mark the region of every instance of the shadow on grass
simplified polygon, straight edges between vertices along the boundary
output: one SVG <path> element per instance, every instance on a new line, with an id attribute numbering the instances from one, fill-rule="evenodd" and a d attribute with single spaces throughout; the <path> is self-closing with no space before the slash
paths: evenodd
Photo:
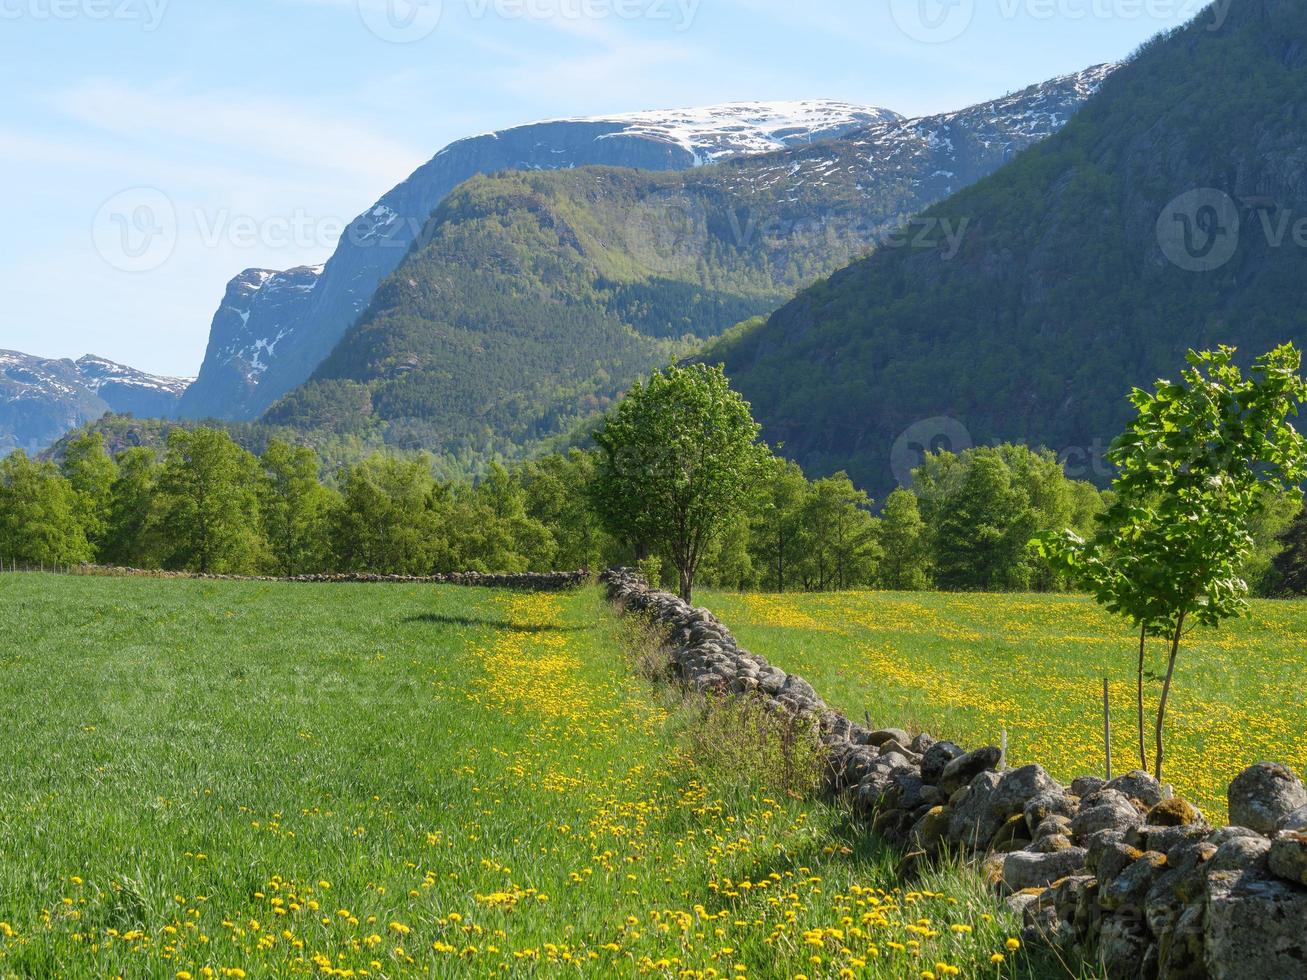
<path id="1" fill-rule="evenodd" d="M 563 626 L 547 624 L 523 624 L 482 617 L 474 617 L 434 613 L 428 613 L 405 618 L 404 623 L 424 623 L 436 625 L 482 628 L 529 633 L 572 633 L 593 631 L 594 626 Z"/>

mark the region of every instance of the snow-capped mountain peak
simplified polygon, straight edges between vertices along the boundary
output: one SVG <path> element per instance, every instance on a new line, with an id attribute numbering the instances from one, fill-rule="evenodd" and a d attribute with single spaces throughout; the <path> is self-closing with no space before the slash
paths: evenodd
<path id="1" fill-rule="evenodd" d="M 796 145 L 820 141 L 868 125 L 902 119 L 899 114 L 887 109 L 833 101 L 808 100 L 802 101 L 750 102 L 667 110 L 651 110 L 622 115 L 585 117 L 566 122 L 605 123 L 622 126 L 621 131 L 605 136 L 641 136 L 671 143 L 682 148 L 700 164 L 714 162 L 732 155 L 765 153 Z"/>
<path id="2" fill-rule="evenodd" d="M 215 316 L 210 336 L 208 361 L 216 355 L 223 363 L 242 370 L 244 384 L 255 384 L 275 356 L 277 346 L 288 333 L 291 315 L 317 287 L 324 270 L 324 265 L 298 267 L 284 272 L 257 268 L 245 270 L 230 283 L 222 305 Z"/>
<path id="3" fill-rule="evenodd" d="M 194 379 L 190 378 L 178 378 L 152 375 L 98 356 L 88 354 L 74 361 L 87 388 L 96 393 L 115 385 L 170 394 L 179 398 Z"/>
<path id="4" fill-rule="evenodd" d="M 106 412 L 129 413 L 143 417 L 170 417 L 190 380 L 152 375 L 91 354 L 77 360 L 40 358 L 14 351 L 0 350 L 0 456 L 19 447 L 34 453 L 51 444 L 70 429 L 103 416 Z"/>
<path id="5" fill-rule="evenodd" d="M 1059 130 L 1119 65 L 1106 63 L 1072 75 L 1059 77 L 975 106 L 936 115 L 882 121 L 804 150 L 792 149 L 740 165 L 741 179 L 758 188 L 769 188 L 781 183 L 790 188 L 821 187 L 839 178 L 855 179 L 862 174 L 902 174 L 924 202 L 942 199 L 997 168 L 1019 152 Z"/>

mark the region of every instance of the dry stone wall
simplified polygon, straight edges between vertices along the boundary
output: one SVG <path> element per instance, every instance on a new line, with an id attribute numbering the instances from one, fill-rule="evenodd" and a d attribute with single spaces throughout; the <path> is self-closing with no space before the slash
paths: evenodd
<path id="1" fill-rule="evenodd" d="M 1037 764 L 1006 770 L 998 747 L 971 748 L 890 727 L 874 730 L 830 710 L 810 684 L 744 649 L 707 609 L 693 608 L 671 594 L 652 590 L 639 574 L 621 568 L 602 575 L 611 601 L 648 616 L 662 633 L 681 682 L 698 691 L 761 699 L 768 709 L 811 719 L 827 752 L 829 789 L 847 799 L 872 830 L 905 850 L 905 869 L 946 852 L 975 856 L 996 893 L 1024 918 L 1026 941 L 1056 944 L 1096 959 L 1109 978 L 1241 980 L 1307 980 L 1307 790 L 1299 777 L 1284 765 L 1263 762 L 1243 772 L 1229 787 L 1231 827 L 1213 828 L 1198 809 L 1140 770 L 1108 781 L 1087 775 L 1063 786 Z"/>
<path id="2" fill-rule="evenodd" d="M 136 569 L 110 566 L 80 565 L 67 569 L 74 574 L 125 577 L 178 578 L 202 580 L 310 583 L 365 583 L 444 584 L 473 587 L 500 588 L 527 591 L 562 591 L 581 587 L 592 581 L 591 572 L 585 571 L 530 573 L 496 573 L 462 572 L 422 576 L 386 575 L 362 573 L 315 574 L 284 577 L 231 575 Z"/>

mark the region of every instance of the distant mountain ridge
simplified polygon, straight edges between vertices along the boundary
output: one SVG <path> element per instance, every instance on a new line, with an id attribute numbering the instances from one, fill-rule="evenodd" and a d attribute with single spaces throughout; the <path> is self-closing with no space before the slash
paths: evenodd
<path id="1" fill-rule="evenodd" d="M 833 171 L 872 173 L 887 181 L 897 175 L 911 184 L 914 201 L 922 208 L 976 182 L 1026 148 L 1060 130 L 1120 65 L 1108 63 L 1044 82 L 994 100 L 951 112 L 909 119 L 899 118 L 881 121 L 866 128 L 813 146 L 775 153 L 770 167 L 761 159 L 749 166 L 758 182 L 781 181 L 796 188 L 828 179 Z M 905 216 L 916 213 L 910 204 Z"/>
<path id="2" fill-rule="evenodd" d="M 1129 417 L 1128 390 L 1177 373 L 1187 349 L 1234 344 L 1249 358 L 1287 340 L 1307 344 L 1307 250 L 1283 233 L 1307 215 L 1307 5 L 1289 0 L 1232 0 L 1223 20 L 1209 11 L 1185 28 L 1160 36 L 1114 74 L 1065 128 L 1003 169 L 926 211 L 925 220 L 968 222 L 966 238 L 955 256 L 920 250 L 882 250 L 808 289 L 764 322 L 733 333 L 702 356 L 725 364 L 733 384 L 750 400 L 767 436 L 815 475 L 843 469 L 878 496 L 904 477 L 922 448 L 1010 440 L 1050 447 L 1084 469 L 1072 475 L 1101 479 L 1106 471 L 1087 468 Z"/>
<path id="3" fill-rule="evenodd" d="M 557 438 L 603 409 L 637 376 L 741 322 L 774 311 L 798 289 L 865 254 L 950 190 L 979 180 L 1064 124 L 1113 69 L 1100 65 L 970 109 L 916 120 L 883 119 L 841 137 L 673 173 L 595 167 L 474 177 L 438 206 L 418 245 L 377 291 L 371 305 L 307 382 L 270 409 L 263 419 L 276 425 L 378 436 L 390 444 L 451 452 L 463 463 Z M 950 248 L 949 228 L 912 236 L 910 248 Z"/>
<path id="4" fill-rule="evenodd" d="M 642 112 L 626 115 L 540 122 L 464 139 L 449 145 L 350 224 L 326 266 L 281 271 L 250 269 L 233 279 L 213 320 L 208 347 L 199 376 L 182 401 L 178 414 L 187 418 L 252 419 L 311 374 L 368 305 L 379 283 L 401 263 L 438 204 L 457 186 L 473 176 L 503 171 L 564 169 L 584 165 L 614 165 L 652 171 L 683 170 L 742 153 L 755 153 L 832 138 L 860 127 L 900 118 L 888 110 L 836 102 L 743 103 L 697 109 Z"/>
<path id="5" fill-rule="evenodd" d="M 110 412 L 164 418 L 172 415 L 190 380 L 152 375 L 94 355 L 86 355 L 76 360 L 40 358 L 14 351 L 0 350 L 0 456 L 19 448 L 33 454 L 49 446 L 69 430 Z"/>

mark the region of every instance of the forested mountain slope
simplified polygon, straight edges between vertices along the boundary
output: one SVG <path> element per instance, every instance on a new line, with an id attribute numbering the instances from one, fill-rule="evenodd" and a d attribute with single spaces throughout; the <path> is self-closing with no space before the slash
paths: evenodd
<path id="1" fill-rule="evenodd" d="M 735 155 L 803 145 L 901 117 L 889 110 L 834 102 L 802 101 L 774 103 L 748 103 L 535 123 L 460 140 L 448 146 L 350 223 L 327 264 L 284 271 L 247 269 L 231 281 L 213 319 L 207 351 L 199 376 L 180 404 L 182 418 L 251 419 L 308 377 L 370 303 L 379 283 L 401 263 L 439 202 L 459 184 L 475 175 L 510 170 L 558 169 L 586 165 L 613 165 L 659 171 L 686 169 Z"/>
<path id="2" fill-rule="evenodd" d="M 997 168 L 1065 123 L 1111 69 L 1100 67 L 961 112 L 923 119 L 884 121 L 839 139 L 677 173 L 653 173 L 611 168 L 502 174 L 471 179 L 444 200 L 404 264 L 382 284 L 367 312 L 305 385 L 267 412 L 265 421 L 302 428 L 381 432 L 391 444 L 448 451 L 459 457 L 518 453 L 526 446 L 561 434 L 605 407 L 640 373 L 680 355 L 742 320 L 772 311 L 802 286 L 866 253 L 927 204 Z M 903 248 L 950 248 L 952 228 L 919 226 Z"/>
<path id="3" fill-rule="evenodd" d="M 931 208 L 924 217 L 967 229 L 959 250 L 884 249 L 809 289 L 765 321 L 736 330 L 706 352 L 706 359 L 725 362 L 732 381 L 751 402 L 769 437 L 814 474 L 844 469 L 878 495 L 904 470 L 905 443 L 1014 440 L 1067 452 L 1074 462 L 1111 441 L 1129 415 L 1125 392 L 1174 370 L 1187 349 L 1234 343 L 1249 357 L 1285 340 L 1307 341 L 1307 7 L 1291 0 L 1234 0 L 1207 11 L 1186 27 L 1154 41 L 1111 76 L 1067 127 L 991 177 Z"/>

